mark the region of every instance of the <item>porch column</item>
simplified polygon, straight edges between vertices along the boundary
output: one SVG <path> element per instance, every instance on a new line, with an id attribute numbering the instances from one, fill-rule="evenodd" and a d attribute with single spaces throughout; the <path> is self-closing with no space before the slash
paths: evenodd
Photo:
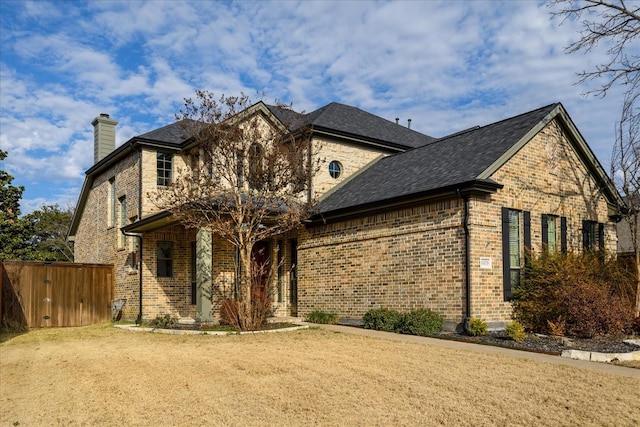
<path id="1" fill-rule="evenodd" d="M 197 311 L 196 316 L 196 321 L 209 321 L 213 320 L 211 310 L 212 312 L 212 234 L 209 230 L 199 229 L 196 235 L 196 290 L 196 307 Z"/>

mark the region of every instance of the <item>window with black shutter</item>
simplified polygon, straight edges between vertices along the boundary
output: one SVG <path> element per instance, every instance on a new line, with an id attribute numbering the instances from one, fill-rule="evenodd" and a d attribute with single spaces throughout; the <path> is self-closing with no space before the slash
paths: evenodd
<path id="1" fill-rule="evenodd" d="M 502 208 L 502 237 L 503 259 L 503 292 L 504 300 L 507 301 L 511 299 L 513 289 L 520 285 L 522 274 L 522 265 L 523 253 L 525 256 L 525 262 L 530 250 L 531 245 L 530 222 L 530 212 L 523 212 L 507 208 Z"/>
<path id="2" fill-rule="evenodd" d="M 604 224 L 593 221 L 583 220 L 582 227 L 583 249 L 586 250 L 604 250 Z"/>

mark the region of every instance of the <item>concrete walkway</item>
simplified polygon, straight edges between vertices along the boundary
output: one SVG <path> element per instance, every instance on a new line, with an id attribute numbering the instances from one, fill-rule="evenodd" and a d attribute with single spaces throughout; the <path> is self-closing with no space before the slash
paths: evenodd
<path id="1" fill-rule="evenodd" d="M 531 360 L 535 361 L 575 367 L 588 370 L 640 379 L 640 369 L 631 368 L 604 363 L 572 359 L 559 356 L 511 349 L 499 347 L 442 339 L 399 334 L 347 326 L 304 323 L 303 324 L 335 332 L 352 334 L 390 340 L 409 342 L 445 348 L 483 353 L 488 354 L 499 354 L 505 356 Z"/>

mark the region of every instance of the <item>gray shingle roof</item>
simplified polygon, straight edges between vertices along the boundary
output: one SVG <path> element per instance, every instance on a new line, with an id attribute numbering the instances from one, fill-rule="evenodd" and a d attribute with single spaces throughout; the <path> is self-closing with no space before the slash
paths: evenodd
<path id="1" fill-rule="evenodd" d="M 342 135 L 362 138 L 374 141 L 392 143 L 389 145 L 401 147 L 405 149 L 419 147 L 434 141 L 433 137 L 426 135 L 357 108 L 339 103 L 333 102 L 319 109 L 304 115 L 300 115 L 289 110 L 284 110 L 274 106 L 267 106 L 272 113 L 293 130 L 299 129 L 303 127 L 311 127 L 315 129 L 335 132 Z"/>
<path id="2" fill-rule="evenodd" d="M 486 126 L 474 128 L 442 138 L 424 146 L 405 152 L 383 158 L 333 192 L 319 204 L 319 211 L 324 214 L 428 192 L 469 182 L 478 179 L 479 175 L 488 168 L 521 139 L 559 104 L 554 104 Z"/>
<path id="3" fill-rule="evenodd" d="M 138 135 L 137 138 L 158 141 L 171 144 L 178 146 L 184 142 L 189 137 L 188 133 L 184 127 L 184 120 L 182 120 L 151 131 L 141 135 Z"/>

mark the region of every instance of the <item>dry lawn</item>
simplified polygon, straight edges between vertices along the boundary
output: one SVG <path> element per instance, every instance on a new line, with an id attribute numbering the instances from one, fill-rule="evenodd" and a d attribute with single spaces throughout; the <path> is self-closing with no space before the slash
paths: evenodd
<path id="1" fill-rule="evenodd" d="M 640 426 L 640 379 L 514 358 L 315 330 L 247 336 L 187 336 L 128 332 L 102 325 L 92 327 L 35 331 L 6 340 L 0 346 L 0 426 L 85 425 L 139 425 L 160 426 L 223 425 L 227 426 L 380 425 L 427 425 L 472 426 L 497 425 Z"/>

